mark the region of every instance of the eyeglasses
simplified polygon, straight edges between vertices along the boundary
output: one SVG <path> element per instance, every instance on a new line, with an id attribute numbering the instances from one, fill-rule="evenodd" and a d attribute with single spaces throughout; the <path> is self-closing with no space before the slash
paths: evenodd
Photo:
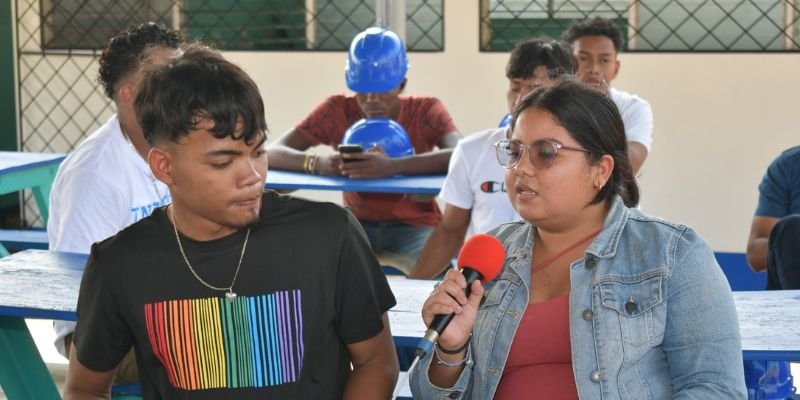
<path id="1" fill-rule="evenodd" d="M 588 150 L 564 145 L 556 141 L 552 140 L 542 139 L 535 141 L 529 145 L 525 145 L 517 140 L 504 139 L 495 143 L 496 157 L 501 166 L 507 169 L 512 169 L 516 168 L 522 157 L 522 153 L 527 149 L 531 164 L 536 168 L 541 170 L 549 168 L 553 163 L 557 156 L 559 150 L 569 150 L 590 153 Z"/>

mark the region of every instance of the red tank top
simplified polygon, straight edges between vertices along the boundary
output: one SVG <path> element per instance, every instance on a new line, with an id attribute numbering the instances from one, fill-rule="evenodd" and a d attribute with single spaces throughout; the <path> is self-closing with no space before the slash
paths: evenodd
<path id="1" fill-rule="evenodd" d="M 572 400 L 579 399 L 572 368 L 569 323 L 569 295 L 564 295 L 539 303 L 528 305 L 515 335 L 505 367 L 494 398 L 498 400 L 511 399 L 524 399 Z"/>

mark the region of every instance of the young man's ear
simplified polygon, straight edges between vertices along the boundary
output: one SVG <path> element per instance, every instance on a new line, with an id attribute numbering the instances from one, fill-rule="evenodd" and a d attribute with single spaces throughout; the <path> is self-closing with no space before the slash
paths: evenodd
<path id="1" fill-rule="evenodd" d="M 134 86 L 129 83 L 123 83 L 119 88 L 117 92 L 118 101 L 124 104 L 132 107 L 135 99 Z"/>
<path id="2" fill-rule="evenodd" d="M 621 65 L 621 60 L 620 62 L 618 58 L 616 59 L 615 60 L 615 66 L 614 70 L 613 77 L 612 79 L 616 79 L 616 78 L 618 75 Z"/>
<path id="3" fill-rule="evenodd" d="M 151 148 L 148 154 L 148 163 L 155 178 L 159 180 L 168 186 L 172 185 L 173 181 L 171 165 L 172 167 L 172 154 L 165 147 L 156 145 Z"/>

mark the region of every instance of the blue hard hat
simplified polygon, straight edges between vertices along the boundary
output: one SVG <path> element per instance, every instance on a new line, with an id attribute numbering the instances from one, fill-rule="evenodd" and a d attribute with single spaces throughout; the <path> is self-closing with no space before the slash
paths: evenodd
<path id="1" fill-rule="evenodd" d="M 745 360 L 744 363 L 745 381 L 748 392 L 748 399 L 759 400 L 781 400 L 789 398 L 795 394 L 795 390 L 789 362 L 781 361 L 767 361 Z"/>
<path id="2" fill-rule="evenodd" d="M 345 77 L 348 88 L 357 93 L 383 93 L 393 90 L 401 84 L 409 67 L 404 44 L 396 34 L 383 28 L 371 27 L 360 33 L 354 38 L 350 46 L 345 71 Z"/>
<path id="3" fill-rule="evenodd" d="M 400 157 L 414 155 L 414 149 L 408 136 L 404 128 L 398 123 L 391 119 L 382 117 L 361 119 L 348 128 L 342 140 L 342 145 L 360 145 L 366 150 L 376 145 L 381 147 L 388 156 L 393 157 Z"/>

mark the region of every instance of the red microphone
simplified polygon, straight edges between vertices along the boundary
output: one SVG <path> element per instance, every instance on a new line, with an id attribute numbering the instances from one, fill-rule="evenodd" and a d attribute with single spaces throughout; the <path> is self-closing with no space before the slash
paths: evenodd
<path id="1" fill-rule="evenodd" d="M 471 292 L 471 285 L 474 281 L 480 279 L 484 284 L 494 280 L 501 270 L 505 260 L 505 253 L 503 245 L 495 237 L 485 234 L 478 234 L 471 237 L 465 242 L 459 254 L 457 265 L 466 279 L 467 283 L 465 293 L 468 298 Z M 417 354 L 421 357 L 428 353 L 436 342 L 441 334 L 453 318 L 454 314 L 445 315 L 441 314 L 435 317 L 419 344 L 417 348 Z"/>

